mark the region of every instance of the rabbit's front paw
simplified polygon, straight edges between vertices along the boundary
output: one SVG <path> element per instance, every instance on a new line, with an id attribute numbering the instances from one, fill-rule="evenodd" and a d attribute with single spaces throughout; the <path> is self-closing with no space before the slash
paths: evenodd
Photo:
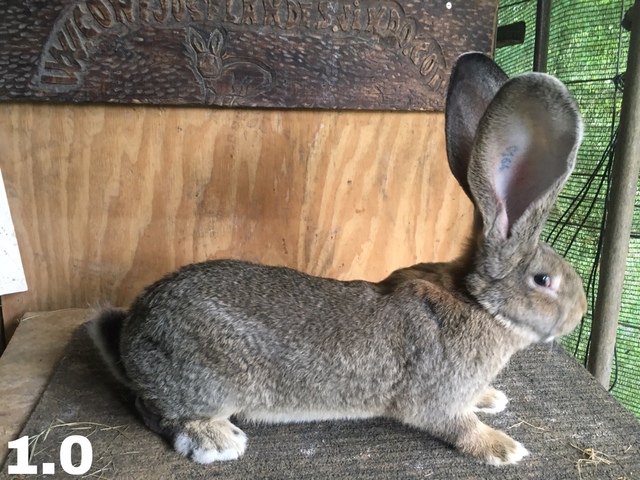
<path id="1" fill-rule="evenodd" d="M 491 387 L 488 387 L 479 395 L 475 402 L 473 409 L 474 412 L 495 413 L 503 411 L 508 403 L 508 399 L 504 393 Z"/>
<path id="2" fill-rule="evenodd" d="M 243 431 L 236 427 L 228 420 L 199 420 L 186 422 L 176 434 L 174 440 L 174 447 L 176 451 L 197 463 L 206 464 L 218 461 L 234 460 L 241 456 L 246 448 L 247 438 Z"/>

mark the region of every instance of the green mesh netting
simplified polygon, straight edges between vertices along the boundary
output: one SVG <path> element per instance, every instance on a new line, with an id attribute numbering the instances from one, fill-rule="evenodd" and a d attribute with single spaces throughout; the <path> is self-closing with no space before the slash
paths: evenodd
<path id="1" fill-rule="evenodd" d="M 622 94 L 613 79 L 625 70 L 630 34 L 619 26 L 623 16 L 634 1 L 604 0 L 553 0 L 552 7 L 548 63 L 548 72 L 565 82 L 579 103 L 585 122 L 585 138 L 579 154 L 575 171 L 561 195 L 546 227 L 545 238 L 574 265 L 584 280 L 590 303 L 589 311 L 580 327 L 563 339 L 562 344 L 581 361 L 586 362 L 598 278 L 597 257 L 612 157 L 611 143 L 618 124 Z M 640 194 L 637 193 L 617 339 L 616 353 L 611 380 L 612 393 L 632 411 L 640 416 Z M 524 44 L 497 49 L 496 62 L 510 75 L 532 70 L 535 32 L 536 0 L 502 0 L 498 12 L 498 25 L 505 25 L 520 21 L 526 22 L 526 35 Z"/>

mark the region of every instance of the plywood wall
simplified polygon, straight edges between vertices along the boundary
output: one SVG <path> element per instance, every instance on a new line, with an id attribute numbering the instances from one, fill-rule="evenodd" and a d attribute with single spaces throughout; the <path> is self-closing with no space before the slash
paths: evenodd
<path id="1" fill-rule="evenodd" d="M 339 278 L 380 280 L 392 270 L 421 261 L 450 259 L 457 253 L 470 227 L 471 205 L 449 173 L 445 155 L 443 114 L 256 110 L 7 104 L 0 105 L 0 159 L 30 291 L 2 297 L 3 313 L 9 336 L 23 312 L 87 306 L 106 302 L 126 306 L 143 286 L 181 265 L 210 258 L 238 258 L 293 267 L 312 274 Z"/>

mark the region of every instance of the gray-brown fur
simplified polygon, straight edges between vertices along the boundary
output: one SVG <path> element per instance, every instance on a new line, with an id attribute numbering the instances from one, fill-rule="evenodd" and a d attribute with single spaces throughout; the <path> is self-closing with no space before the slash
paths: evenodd
<path id="1" fill-rule="evenodd" d="M 238 458 L 246 448 L 246 436 L 229 420 L 229 416 L 267 422 L 319 420 L 387 416 L 417 427 L 471 455 L 493 464 L 514 463 L 529 453 L 518 442 L 478 421 L 475 411 L 498 412 L 506 406 L 506 395 L 488 386 L 515 352 L 534 342 L 549 340 L 570 331 L 586 311 L 586 301 L 580 277 L 556 252 L 538 240 L 542 223 L 573 166 L 582 131 L 581 120 L 573 99 L 562 84 L 542 74 L 525 75 L 510 81 L 490 60 L 479 54 L 466 54 L 454 66 L 447 110 L 447 142 L 451 169 L 476 206 L 474 231 L 463 256 L 451 263 L 420 264 L 395 271 L 383 282 L 341 281 L 310 276 L 287 268 L 263 266 L 234 260 L 210 261 L 186 266 L 145 289 L 124 316 L 110 311 L 94 319 L 91 332 L 113 371 L 127 375 L 125 381 L 138 397 L 137 407 L 148 427 L 168 437 L 178 452 L 201 463 Z M 529 165 L 531 161 L 549 165 Z"/>

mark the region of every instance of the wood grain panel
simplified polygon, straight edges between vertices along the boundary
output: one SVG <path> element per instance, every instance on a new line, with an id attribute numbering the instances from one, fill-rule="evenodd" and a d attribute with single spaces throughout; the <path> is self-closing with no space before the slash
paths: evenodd
<path id="1" fill-rule="evenodd" d="M 125 306 L 147 284 L 180 265 L 210 258 L 232 257 L 294 267 L 313 274 L 345 279 L 360 278 L 379 281 L 393 269 L 422 261 L 451 259 L 457 252 L 472 223 L 470 204 L 448 171 L 445 153 L 443 114 L 434 113 L 279 111 L 5 104 L 0 106 L 0 161 L 25 267 L 29 292 L 2 297 L 4 317 L 10 335 L 23 312 L 78 307 L 104 302 Z"/>

